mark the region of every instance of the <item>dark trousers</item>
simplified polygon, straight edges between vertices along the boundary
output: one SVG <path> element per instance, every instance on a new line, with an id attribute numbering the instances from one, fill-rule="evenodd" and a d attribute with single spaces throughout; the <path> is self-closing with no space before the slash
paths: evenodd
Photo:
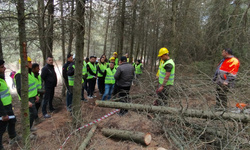
<path id="1" fill-rule="evenodd" d="M 88 84 L 87 82 L 88 86 L 87 90 L 88 89 L 87 93 L 88 91 L 88 96 L 93 96 L 94 91 L 95 89 L 96 79 L 94 78 L 90 79 L 87 79 Z"/>
<path id="2" fill-rule="evenodd" d="M 87 80 L 88 79 L 84 80 L 84 88 L 86 91 L 87 93 L 88 91 L 88 89 L 87 82 L 88 84 Z"/>
<path id="3" fill-rule="evenodd" d="M 115 96 L 118 92 L 118 87 L 116 83 L 114 85 L 113 92 L 113 96 Z"/>
<path id="4" fill-rule="evenodd" d="M 12 139 L 16 137 L 16 133 L 15 128 L 16 118 L 12 119 L 7 120 L 9 121 L 0 121 L 0 149 L 4 148 L 3 147 L 2 142 L 2 137 L 4 133 L 6 130 L 6 129 L 8 130 L 9 138 Z M 8 129 L 7 127 L 8 125 Z"/>
<path id="5" fill-rule="evenodd" d="M 102 95 L 103 93 L 104 95 L 105 87 L 105 78 L 103 77 L 98 77 L 99 79 L 98 78 L 98 83 L 99 87 L 98 85 L 99 91 Z"/>
<path id="6" fill-rule="evenodd" d="M 42 93 L 39 97 L 39 102 L 35 102 L 35 107 L 37 111 L 37 115 L 38 114 L 39 107 L 40 108 L 41 107 L 41 103 L 43 99 L 43 95 Z M 38 117 L 38 115 L 36 117 L 35 119 L 39 118 Z"/>
<path id="7" fill-rule="evenodd" d="M 54 89 L 56 88 L 52 87 L 54 88 L 45 88 L 45 92 L 44 99 L 42 105 L 42 111 L 43 115 L 47 114 L 47 106 L 49 103 L 49 108 L 50 110 L 54 110 L 54 108 L 52 104 L 52 103 L 54 96 Z"/>
<path id="8" fill-rule="evenodd" d="M 216 107 L 221 108 L 227 108 L 227 103 L 228 99 L 227 98 L 227 94 L 229 91 L 229 87 L 227 86 L 221 85 L 217 85 L 216 90 Z"/>
<path id="9" fill-rule="evenodd" d="M 32 107 L 29 107 L 30 119 L 30 129 L 32 126 L 34 121 L 38 116 L 38 114 L 35 103 L 36 98 L 34 97 L 30 98 L 29 97 L 29 101 L 33 104 Z"/>
<path id="10" fill-rule="evenodd" d="M 128 87 L 123 87 L 117 86 L 117 90 L 119 94 L 120 102 L 127 103 L 129 103 L 130 102 L 128 96 L 129 96 L 130 86 Z M 120 113 L 126 113 L 129 111 L 125 109 L 120 109 Z"/>
<path id="11" fill-rule="evenodd" d="M 84 98 L 84 96 L 85 84 L 87 87 L 86 83 L 87 83 L 86 79 L 82 85 L 81 97 L 82 101 Z M 87 90 L 86 89 L 86 91 L 87 91 Z"/>
<path id="12" fill-rule="evenodd" d="M 171 96 L 170 97 L 170 93 L 173 93 L 171 84 L 170 86 L 167 86 L 163 88 L 162 92 L 159 92 L 158 94 L 158 98 L 160 98 L 156 101 L 156 105 L 167 106 L 168 105 L 168 101 Z M 161 86 L 160 84 L 159 88 Z"/>

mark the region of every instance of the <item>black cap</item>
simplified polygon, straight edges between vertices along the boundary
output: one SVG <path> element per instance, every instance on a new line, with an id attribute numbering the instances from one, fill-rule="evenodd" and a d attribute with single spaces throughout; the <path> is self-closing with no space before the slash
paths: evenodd
<path id="1" fill-rule="evenodd" d="M 127 59 L 126 56 L 121 56 L 120 60 L 123 62 L 128 60 Z"/>
<path id="2" fill-rule="evenodd" d="M 5 61 L 1 59 L 0 61 L 0 65 L 2 65 L 6 62 Z"/>
<path id="3" fill-rule="evenodd" d="M 36 69 L 34 68 L 39 67 L 39 64 L 37 63 L 33 63 L 32 65 L 32 69 Z"/>
<path id="4" fill-rule="evenodd" d="M 89 58 L 88 57 L 84 60 L 89 61 Z"/>
<path id="5" fill-rule="evenodd" d="M 92 58 L 97 58 L 94 56 L 90 56 L 90 60 Z"/>
<path id="6" fill-rule="evenodd" d="M 69 54 L 68 53 L 67 58 L 69 58 L 74 55 L 71 54 Z"/>

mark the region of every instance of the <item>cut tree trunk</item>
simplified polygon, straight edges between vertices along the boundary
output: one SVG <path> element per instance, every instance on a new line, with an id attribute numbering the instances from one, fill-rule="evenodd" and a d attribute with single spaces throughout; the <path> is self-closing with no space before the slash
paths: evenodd
<path id="1" fill-rule="evenodd" d="M 95 131 L 97 127 L 97 123 L 96 125 L 95 123 L 89 132 L 87 136 L 81 145 L 78 149 L 79 150 L 84 150 L 87 146 L 90 140 L 94 134 Z"/>
<path id="2" fill-rule="evenodd" d="M 152 138 L 150 133 L 137 132 L 131 131 L 122 130 L 110 129 L 104 129 L 106 128 L 102 129 L 102 134 L 108 137 L 109 137 L 125 140 L 129 140 L 139 143 L 146 145 L 149 145 L 151 142 Z"/>
<path id="3" fill-rule="evenodd" d="M 192 117 L 206 119 L 210 118 L 213 119 L 218 120 L 222 118 L 222 119 L 234 121 L 234 120 L 245 123 L 250 122 L 250 116 L 246 114 L 238 114 L 226 112 L 221 112 L 205 111 L 201 110 L 189 109 L 182 111 L 181 109 L 170 107 L 157 106 L 147 105 L 138 104 L 126 103 L 115 102 L 101 101 L 95 101 L 96 105 L 102 107 L 106 107 L 120 109 L 126 109 L 143 111 L 152 112 L 160 112 L 166 114 L 171 114 L 175 115 L 177 114 L 188 117 Z"/>

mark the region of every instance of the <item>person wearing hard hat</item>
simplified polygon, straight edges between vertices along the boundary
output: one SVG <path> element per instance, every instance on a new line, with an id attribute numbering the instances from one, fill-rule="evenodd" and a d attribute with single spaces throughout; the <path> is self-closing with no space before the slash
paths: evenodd
<path id="1" fill-rule="evenodd" d="M 47 113 L 47 105 L 49 105 L 49 109 L 51 113 L 52 112 L 56 110 L 55 109 L 53 106 L 53 101 L 55 88 L 57 85 L 57 76 L 54 67 L 53 62 L 53 58 L 52 56 L 48 56 L 46 61 L 47 63 L 42 69 L 41 73 L 41 77 L 45 83 L 45 90 L 44 99 L 42 105 L 42 111 L 44 118 L 48 118 L 52 117 L 48 114 Z"/>
<path id="2" fill-rule="evenodd" d="M 38 90 L 37 89 L 37 84 L 36 80 L 33 76 L 32 69 L 32 65 L 31 61 L 32 61 L 30 57 L 27 58 L 28 63 L 27 68 L 28 66 L 28 86 L 29 84 L 28 93 L 29 102 L 30 124 L 30 129 L 31 131 L 35 131 L 38 129 L 34 127 L 32 127 L 33 123 L 36 118 L 38 114 L 37 110 L 35 106 L 35 102 L 39 102 Z M 20 95 L 21 97 L 21 87 L 22 89 L 21 80 L 21 68 L 15 75 L 16 88 L 19 98 L 19 100 L 21 100 Z M 30 136 L 31 138 L 36 137 L 33 134 Z M 21 60 L 19 60 L 19 63 L 21 63 Z"/>
<path id="3" fill-rule="evenodd" d="M 154 102 L 156 103 L 153 105 L 167 105 L 167 100 L 170 95 L 171 94 L 170 89 L 174 84 L 175 70 L 175 65 L 174 61 L 170 58 L 168 49 L 164 47 L 159 50 L 158 58 L 159 56 L 164 62 L 164 63 L 161 67 L 159 74 L 159 80 L 158 78 L 159 83 L 158 90 L 157 88 L 156 92 L 158 95 L 159 99 L 163 100 L 162 101 L 158 100 Z"/>
<path id="4" fill-rule="evenodd" d="M 36 107 L 38 113 L 39 108 L 40 108 L 44 93 L 45 93 L 45 91 L 42 86 L 42 80 L 40 75 L 39 74 L 40 69 L 39 64 L 35 63 L 33 63 L 32 66 L 32 75 L 36 81 L 37 89 L 38 91 L 39 101 L 35 103 L 35 107 Z M 38 117 L 38 114 L 35 118 L 35 123 L 36 125 L 41 123 L 43 120 Z"/>
<path id="5" fill-rule="evenodd" d="M 215 109 L 220 110 L 224 110 L 226 107 L 227 109 L 227 103 L 228 99 L 227 98 L 227 94 L 229 91 L 229 89 L 234 87 L 235 81 L 238 71 L 240 64 L 239 60 L 235 57 L 233 56 L 233 52 L 230 48 L 226 48 L 222 50 L 222 54 L 223 58 L 220 62 L 215 72 L 213 80 L 214 81 L 217 83 L 216 92 L 216 104 Z"/>
<path id="6" fill-rule="evenodd" d="M 115 63 L 114 61 L 115 65 L 115 66 L 119 66 L 119 61 L 117 52 L 115 52 L 114 51 L 113 56 L 115 59 Z M 111 58 L 112 58 L 112 57 L 111 56 Z M 110 58 L 110 60 L 111 60 L 111 59 Z"/>
<path id="7" fill-rule="evenodd" d="M 163 65 L 164 61 L 161 59 L 158 66 L 158 70 L 156 76 L 157 81 L 159 77 L 159 73 L 162 65 Z"/>
<path id="8" fill-rule="evenodd" d="M 116 70 L 119 66 L 119 64 L 118 62 L 116 66 L 116 58 L 115 57 L 111 57 L 110 60 L 111 63 L 114 63 L 114 67 Z"/>
<path id="9" fill-rule="evenodd" d="M 4 148 L 2 142 L 2 138 L 5 131 L 8 130 L 9 137 L 11 140 L 10 144 L 11 143 L 13 143 L 18 140 L 21 140 L 21 137 L 16 134 L 15 126 L 16 122 L 16 120 L 13 109 L 12 108 L 12 97 L 10 94 L 9 87 L 8 87 L 4 77 L 4 74 L 6 69 L 4 65 L 5 61 L 1 59 L 0 62 L 0 118 L 1 116 L 0 125 L 0 150 L 4 150 Z"/>

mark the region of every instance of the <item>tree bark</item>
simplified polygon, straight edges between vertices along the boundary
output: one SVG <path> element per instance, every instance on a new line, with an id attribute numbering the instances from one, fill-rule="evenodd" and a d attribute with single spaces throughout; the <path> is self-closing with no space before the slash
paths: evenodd
<path id="1" fill-rule="evenodd" d="M 89 57 L 90 51 L 89 53 L 90 49 L 91 35 L 91 28 L 92 14 L 92 0 L 90 0 L 90 11 L 89 22 L 88 35 L 88 44 L 87 53 L 87 57 Z"/>
<path id="2" fill-rule="evenodd" d="M 217 120 L 221 119 L 229 120 L 233 121 L 233 119 L 244 123 L 250 122 L 250 116 L 245 114 L 238 114 L 226 112 L 219 112 L 207 111 L 191 109 L 183 110 L 183 111 L 177 108 L 169 107 L 158 106 L 146 105 L 137 104 L 125 103 L 116 102 L 100 101 L 95 101 L 96 105 L 102 107 L 106 107 L 120 109 L 127 109 L 143 111 L 152 112 L 160 112 L 166 114 L 177 114 L 182 115 L 188 117 L 192 117 L 205 119 L 209 119 L 209 118 Z"/>
<path id="3" fill-rule="evenodd" d="M 125 17 L 125 5 L 126 1 L 124 0 L 122 0 L 121 16 L 120 23 L 120 33 L 119 37 L 120 36 L 119 40 L 118 49 L 118 57 L 119 59 L 122 55 L 123 46 L 124 34 Z"/>
<path id="4" fill-rule="evenodd" d="M 42 52 L 43 58 L 43 64 L 45 65 L 46 56 L 48 55 L 46 55 L 47 51 L 46 41 L 45 34 L 44 19 L 44 13 L 45 9 L 44 5 L 44 1 L 42 1 L 38 0 L 38 26 L 39 38 L 39 42 L 40 48 Z"/>
<path id="5" fill-rule="evenodd" d="M 76 18 L 77 22 L 76 33 L 76 50 L 75 65 L 74 80 L 73 99 L 73 114 L 74 118 L 73 120 L 73 124 L 77 126 L 81 125 L 82 121 L 81 100 L 80 102 L 81 96 L 82 83 L 78 81 L 82 81 L 82 77 L 83 57 L 84 44 L 85 24 L 84 15 L 85 11 L 85 1 L 83 0 L 76 0 Z"/>
<path id="6" fill-rule="evenodd" d="M 60 0 L 61 17 L 61 25 L 62 35 L 61 39 L 62 45 L 62 64 L 66 63 L 65 62 L 65 22 L 63 14 L 63 0 Z M 61 94 L 63 98 L 65 95 L 65 91 L 66 89 L 64 84 L 65 82 L 64 83 L 64 78 L 62 78 L 63 81 L 62 92 Z"/>
<path id="7" fill-rule="evenodd" d="M 132 21 L 131 25 L 132 23 L 131 39 L 130 44 L 129 59 L 129 63 L 132 63 L 133 60 L 132 59 L 134 46 L 134 42 L 135 28 L 136 14 L 136 0 L 134 0 L 133 3 L 133 14 L 132 19 L 131 23 Z"/>
<path id="8" fill-rule="evenodd" d="M 110 17 L 111 5 L 112 1 L 111 0 L 109 1 L 108 14 L 106 27 L 105 38 L 104 43 L 104 47 L 103 54 L 107 55 L 106 54 L 107 40 L 108 35 L 109 23 Z"/>
<path id="9" fill-rule="evenodd" d="M 2 41 L 1 38 L 2 40 L 1 34 L 1 30 L 0 32 L 0 59 L 3 59 L 3 54 L 2 45 Z"/>
<path id="10" fill-rule="evenodd" d="M 79 150 L 84 150 L 87 146 L 89 142 L 94 134 L 95 131 L 97 127 L 97 123 L 96 125 L 95 123 L 89 132 L 87 136 L 81 145 L 78 149 Z"/>
<path id="11" fill-rule="evenodd" d="M 19 41 L 19 47 L 21 62 L 21 86 L 22 84 L 21 93 L 21 118 L 22 135 L 22 139 L 23 145 L 26 147 L 23 149 L 30 149 L 30 140 L 29 136 L 30 132 L 29 111 L 29 107 L 28 102 L 29 102 L 28 97 L 28 70 L 26 67 L 27 63 L 27 59 L 26 40 L 25 21 L 25 15 L 24 0 L 18 0 L 17 7 L 18 17 L 18 21 Z"/>
<path id="12" fill-rule="evenodd" d="M 72 51 L 72 46 L 73 40 L 74 36 L 73 38 L 74 30 L 72 30 L 74 27 L 74 23 L 73 25 L 74 19 L 73 21 L 74 13 L 74 0 L 72 0 L 71 5 L 71 16 L 70 14 L 71 18 L 69 26 L 70 31 L 69 36 L 69 42 L 68 46 L 69 44 L 67 54 L 70 54 Z"/>
<path id="13" fill-rule="evenodd" d="M 53 48 L 53 35 L 54 19 L 54 0 L 48 0 L 48 23 L 47 38 L 47 51 L 46 53 L 47 57 L 50 56 L 52 56 Z"/>
<path id="14" fill-rule="evenodd" d="M 151 142 L 152 138 L 150 133 L 137 132 L 131 131 L 122 130 L 110 129 L 104 129 L 106 128 L 102 129 L 102 134 L 108 137 L 110 137 L 120 139 L 133 141 L 144 145 L 149 145 Z"/>

